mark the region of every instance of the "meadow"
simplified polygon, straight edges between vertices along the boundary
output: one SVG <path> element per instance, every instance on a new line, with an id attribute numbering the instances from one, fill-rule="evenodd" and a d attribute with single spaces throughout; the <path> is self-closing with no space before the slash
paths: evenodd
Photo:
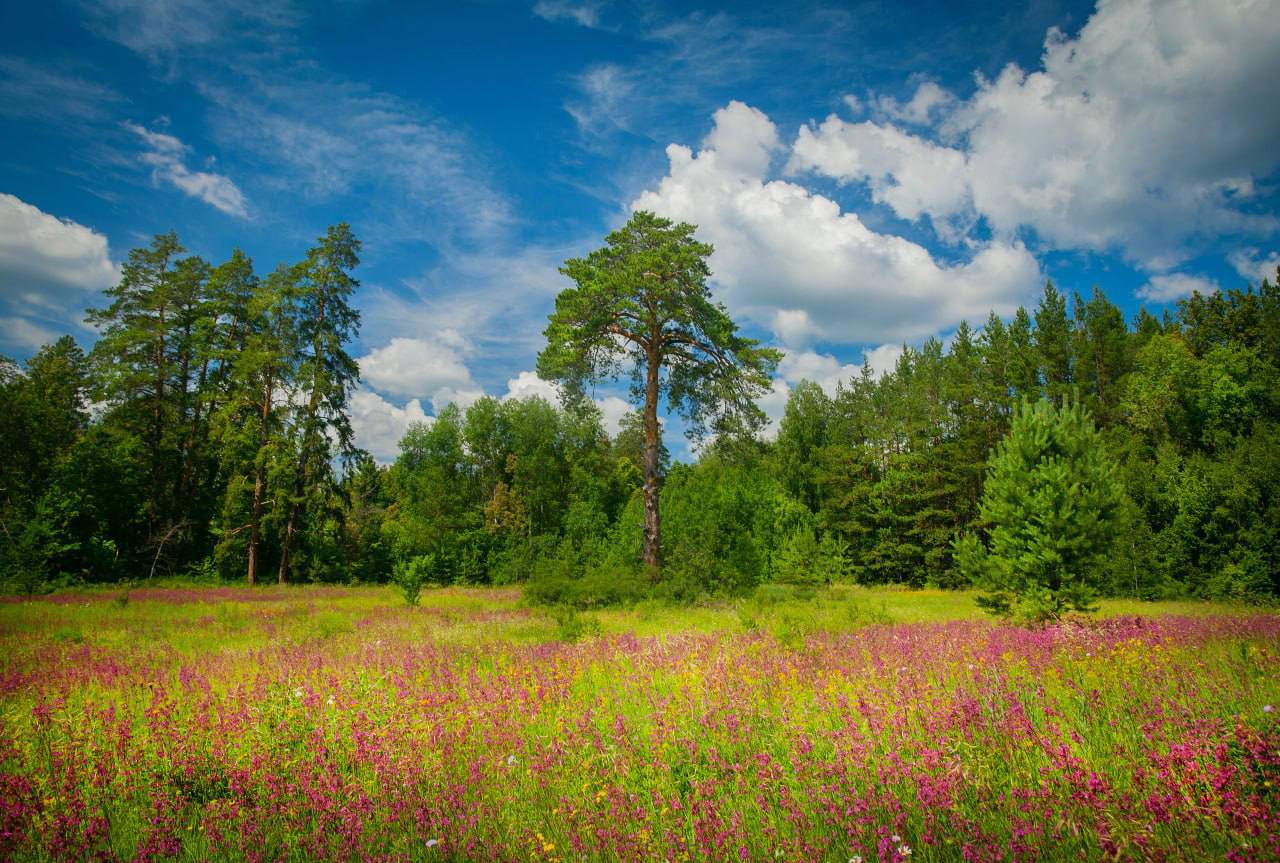
<path id="1" fill-rule="evenodd" d="M 1107 602 L 1099 615 L 1029 630 L 981 618 L 969 593 L 836 588 L 800 598 L 769 588 L 746 600 L 685 609 L 653 604 L 586 614 L 526 607 L 515 589 L 428 590 L 412 609 L 391 588 L 174 588 L 72 593 L 0 602 L 0 860 L 730 860 L 903 861 L 1280 859 L 1280 673 L 1280 615 L 1227 605 Z"/>

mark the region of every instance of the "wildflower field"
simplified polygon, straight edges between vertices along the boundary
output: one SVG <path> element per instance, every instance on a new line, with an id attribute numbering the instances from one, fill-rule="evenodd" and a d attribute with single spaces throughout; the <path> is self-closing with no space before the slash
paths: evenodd
<path id="1" fill-rule="evenodd" d="M 390 589 L 278 589 L 188 588 L 73 594 L 0 602 L 0 860 L 819 860 L 1280 860 L 1280 698 L 1280 615 L 1219 606 L 1108 604 L 1098 618 L 1032 630 L 994 624 L 977 616 L 970 594 L 841 589 L 802 601 L 782 597 L 697 609 L 659 607 L 562 616 L 523 606 L 516 590 L 429 590 L 418 608 L 407 608 Z"/>

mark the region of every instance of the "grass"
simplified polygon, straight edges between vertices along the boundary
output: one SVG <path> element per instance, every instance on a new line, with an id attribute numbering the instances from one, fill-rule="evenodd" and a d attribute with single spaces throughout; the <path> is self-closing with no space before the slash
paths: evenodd
<path id="1" fill-rule="evenodd" d="M 1251 859 L 1280 859 L 1280 725 L 1280 617 L 1249 608 L 1191 603 L 1105 602 L 1098 619 L 1031 630 L 996 625 L 978 616 L 972 594 L 840 586 L 808 596 L 767 588 L 748 599 L 689 608 L 657 604 L 574 613 L 525 607 L 517 589 L 433 589 L 409 609 L 394 588 L 134 588 L 0 602 L 0 859 L 368 860 L 770 860 Z"/>

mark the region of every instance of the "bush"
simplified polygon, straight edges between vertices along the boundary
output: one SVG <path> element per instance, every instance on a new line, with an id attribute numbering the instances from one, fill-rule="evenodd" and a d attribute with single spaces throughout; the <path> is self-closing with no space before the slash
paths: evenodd
<path id="1" fill-rule="evenodd" d="M 424 584 L 435 576 L 436 562 L 434 555 L 419 555 L 407 560 L 398 562 L 394 568 L 393 580 L 400 590 L 407 605 L 414 607 L 419 604 L 421 591 Z"/>
<path id="2" fill-rule="evenodd" d="M 557 634 L 560 639 L 569 642 L 575 642 L 587 637 L 599 636 L 603 632 L 600 622 L 592 616 L 581 614 L 571 606 L 563 606 L 556 609 L 553 615 L 557 624 Z"/>

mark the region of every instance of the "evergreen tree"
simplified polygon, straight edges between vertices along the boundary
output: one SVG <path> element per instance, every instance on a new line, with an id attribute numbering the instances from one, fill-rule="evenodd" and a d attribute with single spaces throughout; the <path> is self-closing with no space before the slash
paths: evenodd
<path id="1" fill-rule="evenodd" d="M 1035 313 L 1035 327 L 1033 339 L 1039 374 L 1046 395 L 1056 406 L 1061 406 L 1070 394 L 1074 376 L 1073 369 L 1072 328 L 1067 315 L 1065 298 L 1049 280 L 1046 285 L 1040 302 Z"/>
<path id="2" fill-rule="evenodd" d="M 1132 352 L 1131 338 L 1119 309 L 1109 302 L 1100 288 L 1095 287 L 1088 303 L 1084 303 L 1077 293 L 1075 300 L 1075 336 L 1076 378 L 1081 386 L 1081 396 L 1101 425 L 1108 426 L 1114 423 L 1121 395 L 1121 381 L 1130 369 Z"/>
<path id="3" fill-rule="evenodd" d="M 685 416 L 691 436 L 699 437 L 710 427 L 720 431 L 744 422 L 749 426 L 763 423 L 763 416 L 753 400 L 769 389 L 769 374 L 780 359 L 779 351 L 760 348 L 755 340 L 742 337 L 722 306 L 712 302 L 706 282 L 710 275 L 706 262 L 713 248 L 694 239 L 694 228 L 638 210 L 624 227 L 608 236 L 605 248 L 566 262 L 562 270 L 576 285 L 560 293 L 546 333 L 548 345 L 538 358 L 539 375 L 566 384 L 571 397 L 588 381 L 616 377 L 625 361 L 633 367 L 633 396 L 642 402 L 645 428 L 643 561 L 655 580 L 660 570 L 659 453 L 658 406 L 663 398 Z"/>
<path id="4" fill-rule="evenodd" d="M 1115 536 L 1123 495 L 1115 466 L 1087 411 L 1076 401 L 1059 408 L 1044 400 L 1022 403 L 1015 413 L 1010 434 L 998 447 L 987 478 L 980 513 L 988 538 L 986 546 L 970 533 L 958 541 L 956 552 L 962 572 L 989 592 L 978 602 L 993 613 L 1034 620 L 1058 617 L 1065 609 L 1085 610 L 1105 579 L 1105 565 Z"/>
<path id="5" fill-rule="evenodd" d="M 294 383 L 301 400 L 294 410 L 293 430 L 296 440 L 294 479 L 283 531 L 278 581 L 283 584 L 291 571 L 300 518 L 309 513 L 317 523 L 333 492 L 330 435 L 336 442 L 340 455 L 349 460 L 357 456 L 347 409 L 348 398 L 359 376 L 357 364 L 344 347 L 358 333 L 360 317 L 349 301 L 358 283 L 350 274 L 359 262 L 360 243 L 344 223 L 329 228 L 296 269 L 294 286 L 295 330 L 299 354 Z"/>
<path id="6" fill-rule="evenodd" d="M 230 570 L 244 561 L 247 582 L 254 585 L 261 571 L 264 525 L 269 495 L 269 483 L 286 459 L 288 448 L 284 433 L 285 394 L 294 389 L 298 363 L 295 268 L 280 266 L 261 284 L 250 278 L 237 278 L 244 286 L 252 286 L 252 293 L 242 305 L 240 289 L 235 290 L 234 328 L 229 327 L 224 344 L 240 346 L 234 362 L 226 362 L 224 392 L 214 414 L 213 425 L 220 452 L 221 473 L 226 483 L 221 521 L 222 529 L 216 556 Z"/>
<path id="7" fill-rule="evenodd" d="M 1031 317 L 1024 307 L 1019 307 L 1007 328 L 1009 359 L 1009 381 L 1012 391 L 1010 402 L 1010 415 L 1014 406 L 1020 401 L 1027 398 L 1039 398 L 1042 393 L 1039 370 L 1041 362 L 1041 358 L 1035 346 Z"/>

